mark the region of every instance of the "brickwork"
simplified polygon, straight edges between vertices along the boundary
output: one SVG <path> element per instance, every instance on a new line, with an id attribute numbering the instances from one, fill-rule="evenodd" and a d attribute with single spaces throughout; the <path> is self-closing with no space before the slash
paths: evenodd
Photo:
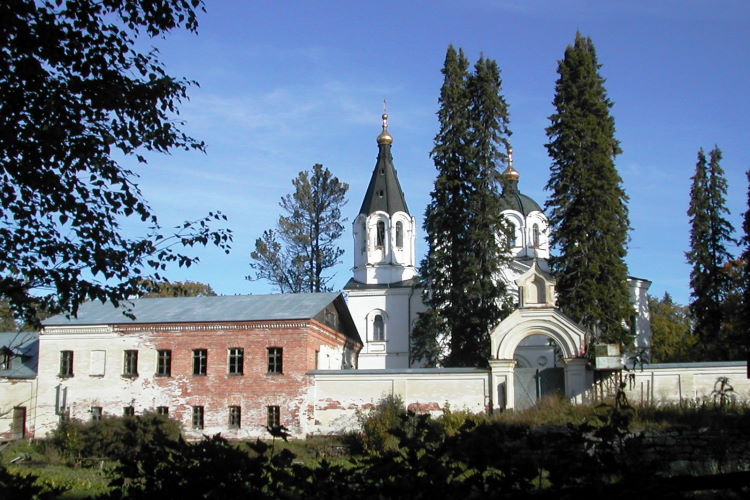
<path id="1" fill-rule="evenodd" d="M 106 334 L 86 335 L 84 327 L 72 333 L 44 334 L 40 368 L 40 425 L 46 434 L 60 420 L 56 412 L 61 387 L 66 391 L 66 406 L 71 418 L 86 420 L 91 418 L 90 407 L 102 407 L 104 415 L 122 415 L 124 406 L 134 406 L 136 414 L 166 406 L 170 416 L 182 423 L 186 436 L 195 438 L 219 432 L 232 440 L 268 436 L 265 427 L 268 422 L 269 407 L 278 407 L 279 422 L 295 436 L 302 436 L 309 432 L 313 412 L 309 402 L 314 378 L 306 373 L 316 368 L 317 354 L 323 347 L 343 349 L 352 343 L 344 335 L 312 319 L 307 320 L 191 324 L 169 323 L 114 327 Z M 72 350 L 74 354 L 73 377 L 58 377 L 60 350 Z M 127 377 L 122 374 L 124 353 L 128 350 L 138 350 L 138 376 Z M 233 347 L 242 349 L 242 374 L 229 373 L 229 351 Z M 158 351 L 170 351 L 170 375 L 157 375 Z M 206 350 L 205 375 L 194 375 L 194 350 Z M 280 349 L 281 373 L 269 373 L 269 348 Z M 193 428 L 194 407 L 203 407 L 203 428 Z M 230 426 L 229 415 L 231 406 L 239 407 L 240 427 Z M 94 371 L 94 357 L 105 359 L 105 367 Z"/>

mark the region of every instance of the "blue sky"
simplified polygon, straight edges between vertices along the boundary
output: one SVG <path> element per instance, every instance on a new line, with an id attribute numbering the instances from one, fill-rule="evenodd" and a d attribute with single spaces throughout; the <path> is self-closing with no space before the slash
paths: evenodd
<path id="1" fill-rule="evenodd" d="M 207 154 L 176 152 L 169 156 L 151 156 L 148 167 L 135 167 L 143 193 L 165 225 L 174 225 L 218 209 L 226 214 L 236 238 L 230 256 L 212 247 L 197 251 L 202 263 L 189 269 L 171 269 L 169 279 L 205 281 L 221 294 L 269 293 L 275 290 L 267 283 L 247 281 L 250 249 L 263 230 L 273 226 L 279 214 L 278 200 L 292 190 L 291 179 L 315 163 L 322 163 L 350 187 L 345 213 L 347 232 L 339 243 L 346 251 L 342 264 L 335 269 L 334 288 L 341 289 L 351 275 L 353 245 L 350 228 L 375 163 L 383 99 L 388 99 L 394 160 L 408 204 L 420 227 L 418 256 L 426 250 L 421 225 L 436 171 L 429 157 L 436 131 L 440 72 L 448 43 L 463 48 L 473 62 L 482 54 L 497 61 L 502 71 L 504 96 L 509 104 L 515 165 L 521 173 L 520 189 L 543 205 L 550 162 L 544 148 L 558 61 L 578 31 L 594 40 L 623 151 L 616 161 L 628 195 L 632 230 L 627 260 L 631 275 L 652 280 L 651 294 L 660 296 L 668 290 L 679 303 L 689 302 L 688 269 L 684 256 L 689 241 L 688 192 L 698 149 L 720 146 L 729 187 L 727 206 L 736 228 L 747 205 L 745 172 L 750 166 L 748 131 L 750 75 L 750 5 L 747 1 L 670 0 L 656 1 L 455 1 L 303 2 L 208 0 L 197 35 L 178 31 L 155 41 L 169 72 L 198 81 L 180 110 L 187 132 L 207 142 Z"/>

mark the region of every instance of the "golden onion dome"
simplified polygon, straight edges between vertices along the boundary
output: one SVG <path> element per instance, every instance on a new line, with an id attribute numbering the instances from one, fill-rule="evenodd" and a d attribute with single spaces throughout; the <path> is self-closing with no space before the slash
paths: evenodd
<path id="1" fill-rule="evenodd" d="M 377 143 L 380 145 L 387 144 L 389 145 L 393 143 L 393 138 L 390 134 L 388 130 L 388 116 L 385 112 L 382 116 L 383 126 L 382 124 L 383 131 L 377 136 Z"/>
<path id="2" fill-rule="evenodd" d="M 512 147 L 508 147 L 507 157 L 508 159 L 508 165 L 502 175 L 507 179 L 512 180 L 518 181 L 520 177 L 520 173 L 513 167 L 513 152 Z"/>

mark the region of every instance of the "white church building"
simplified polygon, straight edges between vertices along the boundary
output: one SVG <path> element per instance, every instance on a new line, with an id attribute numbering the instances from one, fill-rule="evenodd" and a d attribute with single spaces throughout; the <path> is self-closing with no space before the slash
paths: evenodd
<path id="1" fill-rule="evenodd" d="M 410 212 L 394 166 L 392 152 L 393 138 L 388 129 L 387 115 L 383 115 L 383 130 L 377 138 L 378 152 L 376 164 L 359 212 L 353 223 L 354 251 L 354 272 L 345 289 L 348 293 L 348 304 L 364 345 L 359 357 L 359 369 L 400 369 L 419 367 L 418 362 L 409 358 L 409 347 L 412 330 L 419 313 L 425 310 L 418 278 L 415 245 L 418 230 Z M 520 315 L 550 315 L 564 317 L 555 307 L 554 280 L 548 269 L 549 247 L 548 220 L 539 204 L 519 191 L 520 174 L 513 166 L 512 151 L 509 151 L 509 166 L 503 174 L 504 188 L 501 199 L 502 213 L 511 225 L 510 242 L 513 259 L 497 278 L 506 282 L 511 293 L 515 295 L 519 310 L 497 327 L 506 330 Z M 512 351 L 502 352 L 503 359 L 513 360 L 518 367 L 535 369 L 555 366 L 562 355 L 560 341 L 543 328 L 536 332 L 527 332 Z M 629 282 L 633 307 L 633 328 L 637 339 L 632 351 L 649 349 L 651 336 L 646 295 L 650 281 L 630 277 Z M 585 348 L 581 341 L 566 351 L 568 358 L 581 356 Z M 500 355 L 493 350 L 493 357 Z"/>

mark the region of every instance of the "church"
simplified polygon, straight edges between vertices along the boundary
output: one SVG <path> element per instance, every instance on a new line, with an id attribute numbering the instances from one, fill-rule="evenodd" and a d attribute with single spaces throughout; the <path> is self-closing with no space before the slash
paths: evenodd
<path id="1" fill-rule="evenodd" d="M 392 155 L 393 138 L 388 128 L 388 116 L 384 114 L 381 134 L 377 136 L 378 154 L 374 170 L 360 209 L 353 223 L 354 253 L 354 274 L 345 287 L 351 312 L 364 344 L 359 360 L 359 369 L 395 369 L 414 368 L 419 366 L 409 355 L 411 333 L 419 313 L 425 310 L 418 278 L 415 245 L 418 230 L 399 182 Z M 497 278 L 504 280 L 519 309 L 499 325 L 497 331 L 518 331 L 520 317 L 534 316 L 539 323 L 550 322 L 536 331 L 524 333 L 517 346 L 503 352 L 500 359 L 513 360 L 519 368 L 536 369 L 552 368 L 561 363 L 564 350 L 567 358 L 579 357 L 585 351 L 583 330 L 555 308 L 554 279 L 549 273 L 549 223 L 540 205 L 519 190 L 520 173 L 513 166 L 512 150 L 509 150 L 509 165 L 503 173 L 502 213 L 511 225 L 510 244 L 513 259 Z M 633 311 L 632 326 L 637 340 L 631 351 L 649 351 L 651 336 L 647 304 L 648 280 L 630 277 L 629 282 Z M 547 333 L 555 322 L 555 318 L 576 330 L 574 347 L 564 349 L 560 340 Z M 493 358 L 500 356 L 493 344 Z"/>

